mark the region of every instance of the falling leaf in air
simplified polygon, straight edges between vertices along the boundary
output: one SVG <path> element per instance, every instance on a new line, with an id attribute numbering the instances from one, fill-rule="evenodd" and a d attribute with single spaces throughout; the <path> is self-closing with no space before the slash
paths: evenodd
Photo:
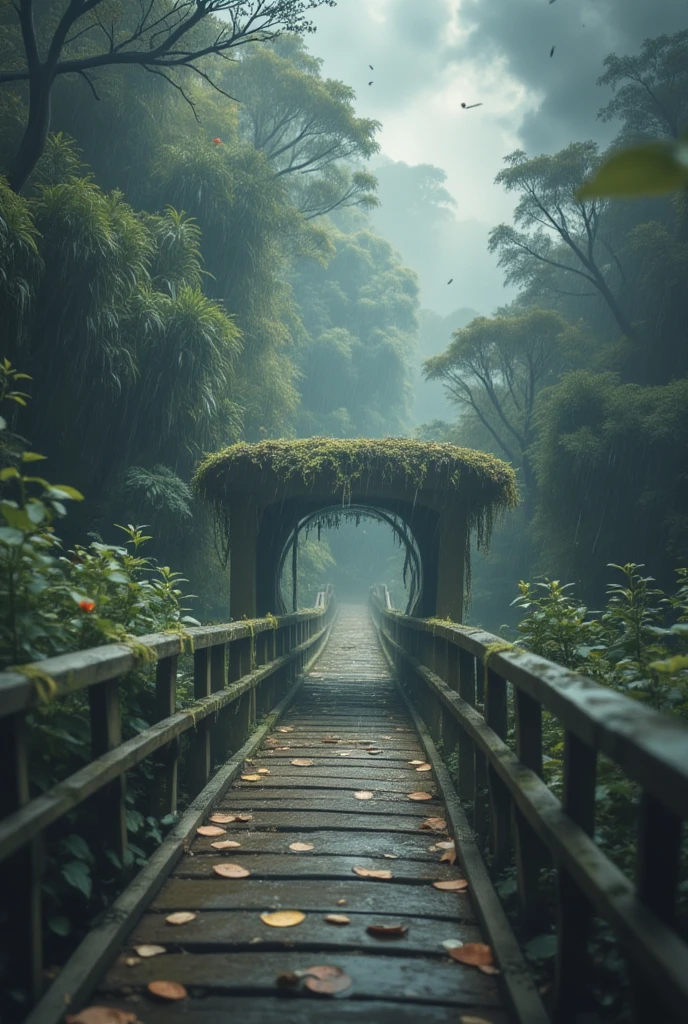
<path id="1" fill-rule="evenodd" d="M 300 842 L 295 842 L 288 845 L 290 849 L 295 852 L 306 852 L 310 851 L 314 849 L 314 845 L 312 844 Z"/>
<path id="2" fill-rule="evenodd" d="M 357 791 L 353 794 L 356 799 L 361 800 L 368 800 L 373 798 L 374 794 L 370 791 Z"/>
<path id="3" fill-rule="evenodd" d="M 485 973 L 492 974 L 498 972 L 494 960 L 493 952 L 490 946 L 482 943 L 467 943 L 462 946 L 449 950 L 449 954 L 451 958 L 461 963 L 477 967 Z"/>
<path id="4" fill-rule="evenodd" d="M 411 765 L 416 766 L 424 764 L 425 762 L 421 760 L 417 759 L 413 760 L 406 762 Z"/>
<path id="5" fill-rule="evenodd" d="M 339 906 L 343 906 L 347 904 L 347 900 L 343 898 L 337 900 L 337 905 Z"/>
<path id="6" fill-rule="evenodd" d="M 282 726 L 277 728 L 277 731 L 284 734 L 285 733 L 289 733 L 294 731 L 294 727 L 292 726 Z"/>
<path id="7" fill-rule="evenodd" d="M 167 953 L 165 947 L 153 944 L 145 944 L 134 947 L 135 951 L 140 958 L 149 958 Z"/>
<path id="8" fill-rule="evenodd" d="M 389 853 L 383 853 L 383 857 L 387 859 L 398 859 L 398 855 L 393 854 Z"/>
<path id="9" fill-rule="evenodd" d="M 307 767 L 311 766 L 315 763 L 312 759 L 304 758 L 299 758 L 293 759 L 290 763 L 295 766 L 302 767 Z"/>
<path id="10" fill-rule="evenodd" d="M 194 920 L 198 916 L 196 912 L 184 911 L 180 911 L 169 914 L 165 919 L 168 924 L 178 926 L 186 924 Z"/>
<path id="11" fill-rule="evenodd" d="M 456 850 L 452 847 L 453 848 L 445 850 L 440 858 L 440 862 L 446 862 L 452 865 L 456 862 L 457 856 Z"/>
<path id="12" fill-rule="evenodd" d="M 364 867 L 354 866 L 351 870 L 361 877 L 389 880 L 393 877 L 392 872 L 388 870 L 372 869 L 368 869 Z"/>
<path id="13" fill-rule="evenodd" d="M 333 994 L 343 991 L 351 986 L 352 980 L 342 969 L 332 965 L 324 965 L 307 968 L 304 972 L 305 976 L 304 984 L 309 990 L 322 994 Z"/>
<path id="14" fill-rule="evenodd" d="M 196 829 L 198 835 L 209 837 L 216 837 L 220 835 L 226 834 L 227 830 L 224 828 L 213 825 L 208 826 L 201 826 Z"/>
<path id="15" fill-rule="evenodd" d="M 261 775 L 268 775 L 272 773 L 266 768 L 259 768 L 258 770 L 258 774 Z"/>
<path id="16" fill-rule="evenodd" d="M 210 821 L 216 824 L 226 824 L 234 822 L 235 818 L 234 814 L 221 813 L 219 812 L 214 814 L 209 817 L 209 821 Z"/>
<path id="17" fill-rule="evenodd" d="M 246 877 L 250 875 L 250 871 L 238 864 L 232 863 L 220 863 L 213 866 L 213 872 L 221 877 L 233 879 Z"/>
<path id="18" fill-rule="evenodd" d="M 159 998 L 170 1001 L 177 1001 L 182 1000 L 188 997 L 188 993 L 184 986 L 176 982 L 172 981 L 161 980 L 150 982 L 147 987 L 149 992 Z"/>
<path id="19" fill-rule="evenodd" d="M 408 932 L 408 927 L 402 924 L 382 925 L 370 924 L 366 930 L 370 935 L 376 938 L 403 938 Z"/>
<path id="20" fill-rule="evenodd" d="M 222 851 L 222 850 L 239 848 L 241 846 L 240 842 L 229 840 L 214 842 L 210 844 L 212 848 Z"/>
<path id="21" fill-rule="evenodd" d="M 422 773 L 427 772 L 432 770 L 432 766 L 427 762 L 425 763 L 421 763 L 415 770 Z"/>
<path id="22" fill-rule="evenodd" d="M 237 822 L 245 823 L 252 820 L 252 814 L 236 814 L 235 818 Z"/>
<path id="23" fill-rule="evenodd" d="M 334 914 L 329 914 L 324 917 L 325 922 L 335 925 L 342 926 L 350 924 L 350 918 L 344 914 L 332 913 Z"/>
<path id="24" fill-rule="evenodd" d="M 423 821 L 419 827 L 421 830 L 440 831 L 446 831 L 447 827 L 447 823 L 445 819 L 438 817 L 430 817 L 423 820 Z"/>
<path id="25" fill-rule="evenodd" d="M 260 775 L 256 774 L 241 774 L 241 780 L 249 782 L 254 782 L 260 780 Z"/>
<path id="26" fill-rule="evenodd" d="M 451 938 L 443 941 L 441 944 L 446 950 L 449 950 L 463 946 L 464 943 L 460 940 Z"/>
<path id="27" fill-rule="evenodd" d="M 432 794 L 422 791 L 417 791 L 407 795 L 408 799 L 412 801 L 428 801 L 433 799 Z"/>
<path id="28" fill-rule="evenodd" d="M 453 891 L 457 892 L 466 891 L 468 888 L 468 882 L 464 879 L 452 879 L 454 880 L 438 881 L 433 882 L 433 886 L 438 889 L 444 891 Z"/>
<path id="29" fill-rule="evenodd" d="M 137 1021 L 136 1014 L 127 1012 L 113 1007 L 98 1006 L 96 1005 L 84 1009 L 77 1014 L 65 1017 L 67 1024 L 129 1024 Z"/>
<path id="30" fill-rule="evenodd" d="M 296 910 L 280 910 L 280 911 L 260 913 L 260 917 L 263 923 L 272 927 L 283 928 L 295 926 L 303 922 L 306 916 L 303 912 Z"/>

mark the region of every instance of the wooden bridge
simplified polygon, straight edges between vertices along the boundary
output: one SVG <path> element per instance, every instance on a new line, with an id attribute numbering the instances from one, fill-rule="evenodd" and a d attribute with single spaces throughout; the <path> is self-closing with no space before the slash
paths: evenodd
<path id="1" fill-rule="evenodd" d="M 578 1014 L 594 1009 L 588 943 L 593 917 L 609 922 L 630 967 L 629 1003 L 636 1021 L 685 1021 L 688 1016 L 688 948 L 674 926 L 683 822 L 688 812 L 688 731 L 686 726 L 528 653 L 499 649 L 498 638 L 469 628 L 408 617 L 391 609 L 385 588 L 377 588 L 369 610 L 338 606 L 331 591 L 321 593 L 317 608 L 273 619 L 192 629 L 195 705 L 178 711 L 174 690 L 185 639 L 167 634 L 140 638 L 137 650 L 119 643 L 39 663 L 43 678 L 53 679 L 57 698 L 86 689 L 90 704 L 93 762 L 41 796 L 29 797 L 25 719 L 37 697 L 32 673 L 4 672 L 0 678 L 3 819 L 0 823 L 3 913 L 4 994 L 25 986 L 34 1005 L 19 1016 L 32 1024 L 55 1024 L 89 1004 L 119 1009 L 142 1022 L 256 1022 L 452 1022 L 500 1024 L 595 1020 Z M 42 960 L 41 885 L 46 853 L 61 819 L 89 800 L 98 802 L 103 844 L 126 860 L 126 774 L 145 762 L 151 769 L 157 816 L 179 809 L 181 815 L 162 843 L 48 986 Z M 638 867 L 635 879 L 626 878 L 595 845 L 595 766 L 599 755 L 615 761 L 639 786 Z M 491 881 L 510 863 L 516 866 L 521 932 L 551 910 L 545 894 L 555 892 L 556 914 L 545 921 L 558 943 L 553 990 L 538 991 Z M 140 663 L 143 648 L 153 659 L 158 723 L 122 743 L 119 680 Z M 561 801 L 542 782 L 542 713 L 555 716 L 565 729 L 564 780 Z M 13 1019 L 7 999 L 2 1019 Z"/>

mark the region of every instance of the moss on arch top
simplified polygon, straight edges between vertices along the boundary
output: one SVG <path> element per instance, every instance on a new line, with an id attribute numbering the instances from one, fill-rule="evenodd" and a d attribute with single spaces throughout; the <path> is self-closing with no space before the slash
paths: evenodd
<path id="1" fill-rule="evenodd" d="M 488 531 L 496 514 L 517 504 L 515 473 L 509 465 L 489 454 L 445 443 L 427 442 L 402 438 L 368 439 L 317 438 L 234 444 L 206 457 L 197 470 L 194 483 L 199 491 L 219 512 L 238 494 L 256 490 L 276 496 L 304 487 L 346 504 L 358 494 L 374 495 L 378 491 L 404 491 L 411 496 L 422 492 L 444 502 L 453 500 L 467 508 L 471 525 L 478 528 L 480 542 Z"/>

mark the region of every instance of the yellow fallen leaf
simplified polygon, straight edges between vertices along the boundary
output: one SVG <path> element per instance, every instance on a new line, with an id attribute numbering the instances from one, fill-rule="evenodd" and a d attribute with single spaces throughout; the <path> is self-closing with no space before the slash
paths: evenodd
<path id="1" fill-rule="evenodd" d="M 432 771 L 432 766 L 428 763 L 423 763 L 419 765 L 421 766 L 416 767 L 415 771 L 420 773 Z"/>
<path id="2" fill-rule="evenodd" d="M 368 800 L 373 798 L 374 794 L 370 791 L 357 791 L 353 794 L 356 799 L 361 800 Z"/>
<path id="3" fill-rule="evenodd" d="M 180 911 L 169 914 L 165 919 L 168 924 L 180 926 L 193 921 L 198 916 L 196 912 L 184 911 Z"/>
<path id="4" fill-rule="evenodd" d="M 291 927 L 299 924 L 304 921 L 306 916 L 303 912 L 296 910 L 282 910 L 274 912 L 264 912 L 260 914 L 261 920 L 267 925 L 280 928 Z"/>
<path id="5" fill-rule="evenodd" d="M 455 880 L 439 881 L 433 882 L 433 886 L 437 889 L 445 891 L 452 891 L 459 892 L 468 890 L 468 882 L 464 879 L 453 879 Z"/>
<path id="6" fill-rule="evenodd" d="M 187 998 L 188 993 L 184 986 L 176 982 L 164 980 L 150 982 L 147 987 L 149 992 L 159 998 L 169 1001 L 178 1001 Z"/>
<path id="7" fill-rule="evenodd" d="M 241 780 L 251 782 L 260 781 L 260 775 L 256 774 L 245 774 L 241 776 Z"/>
<path id="8" fill-rule="evenodd" d="M 211 843 L 210 846 L 217 850 L 222 850 L 238 848 L 242 845 L 238 841 L 226 840 Z"/>
<path id="9" fill-rule="evenodd" d="M 235 820 L 235 816 L 231 814 L 217 812 L 209 817 L 209 821 L 213 822 L 215 824 L 226 824 L 231 823 Z"/>
<path id="10" fill-rule="evenodd" d="M 134 947 L 135 951 L 139 957 L 148 958 L 166 953 L 165 947 L 153 944 L 145 944 Z"/>
<path id="11" fill-rule="evenodd" d="M 289 847 L 292 851 L 299 852 L 307 852 L 313 850 L 314 848 L 313 844 L 306 843 L 300 842 L 295 842 L 289 845 Z"/>
<path id="12" fill-rule="evenodd" d="M 328 923 L 341 926 L 350 924 L 350 918 L 343 914 L 338 914 L 329 914 L 325 916 L 324 920 Z"/>

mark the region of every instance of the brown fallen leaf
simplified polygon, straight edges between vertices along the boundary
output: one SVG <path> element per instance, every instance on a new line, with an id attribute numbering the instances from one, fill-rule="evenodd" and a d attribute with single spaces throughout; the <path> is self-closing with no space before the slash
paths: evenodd
<path id="1" fill-rule="evenodd" d="M 177 1001 L 182 1000 L 188 997 L 188 992 L 184 986 L 176 982 L 172 981 L 161 980 L 150 982 L 147 987 L 149 992 L 156 997 L 169 1001 Z"/>
<path id="2" fill-rule="evenodd" d="M 278 727 L 276 731 L 277 731 L 283 734 L 285 733 L 289 733 L 294 731 L 294 727 L 292 726 L 280 726 L 282 727 Z"/>
<path id="3" fill-rule="evenodd" d="M 242 878 L 250 875 L 250 871 L 238 864 L 232 863 L 220 863 L 213 866 L 213 872 L 219 876 L 225 878 Z"/>
<path id="4" fill-rule="evenodd" d="M 234 822 L 235 816 L 232 814 L 217 812 L 209 817 L 209 821 L 215 824 L 226 824 Z"/>
<path id="5" fill-rule="evenodd" d="M 428 763 L 423 763 L 419 765 L 421 766 L 416 767 L 414 771 L 422 773 L 432 771 L 432 766 Z"/>
<path id="6" fill-rule="evenodd" d="M 332 913 L 334 914 L 329 914 L 324 917 L 325 922 L 335 925 L 341 926 L 350 924 L 350 918 L 344 914 Z"/>
<path id="7" fill-rule="evenodd" d="M 343 898 L 337 900 L 337 905 L 339 906 L 343 906 L 347 904 L 347 900 Z"/>
<path id="8" fill-rule="evenodd" d="M 433 886 L 438 889 L 444 891 L 453 891 L 457 892 L 466 891 L 468 888 L 468 882 L 464 879 L 453 879 L 455 880 L 437 881 L 433 882 Z"/>
<path id="9" fill-rule="evenodd" d="M 344 751 L 346 752 L 342 752 L 338 755 L 341 757 L 350 757 L 354 756 L 355 752 L 353 751 Z"/>
<path id="10" fill-rule="evenodd" d="M 482 943 L 466 943 L 465 945 L 448 950 L 450 957 L 459 962 L 469 965 L 479 967 L 494 967 L 494 957 L 493 952 L 490 946 Z"/>
<path id="11" fill-rule="evenodd" d="M 483 973 L 487 975 L 499 975 L 500 973 L 499 969 L 496 966 L 488 964 L 478 964 L 478 969 Z"/>
<path id="12" fill-rule="evenodd" d="M 368 748 L 367 752 L 370 756 L 374 756 L 379 755 L 383 753 L 382 749 L 372 749 Z"/>
<path id="13" fill-rule="evenodd" d="M 216 837 L 220 835 L 226 834 L 227 830 L 224 828 L 214 825 L 210 825 L 208 826 L 201 826 L 197 828 L 197 834 L 209 837 Z"/>
<path id="14" fill-rule="evenodd" d="M 241 780 L 251 782 L 255 782 L 260 780 L 260 775 L 256 774 L 241 774 Z"/>
<path id="15" fill-rule="evenodd" d="M 171 925 L 180 926 L 191 922 L 198 916 L 196 912 L 184 911 L 178 911 L 170 914 L 165 918 L 166 922 Z"/>
<path id="16" fill-rule="evenodd" d="M 321 742 L 325 744 L 338 744 L 341 742 L 341 738 L 332 736 L 333 737 L 324 737 Z"/>
<path id="17" fill-rule="evenodd" d="M 280 928 L 291 927 L 300 924 L 305 920 L 306 916 L 303 912 L 296 910 L 282 910 L 273 912 L 264 912 L 259 915 L 264 924 L 274 927 Z"/>
<path id="18" fill-rule="evenodd" d="M 70 1015 L 65 1018 L 67 1024 L 129 1024 L 137 1021 L 136 1014 L 131 1013 L 111 1007 L 101 1006 L 96 1005 L 85 1008 L 75 1015 Z"/>
<path id="19" fill-rule="evenodd" d="M 402 924 L 386 925 L 380 925 L 370 924 L 366 929 L 369 934 L 376 938 L 400 938 L 405 936 L 408 932 L 408 927 Z"/>
<path id="20" fill-rule="evenodd" d="M 388 870 L 376 869 L 368 869 L 364 867 L 354 866 L 351 870 L 361 877 L 389 880 L 393 877 L 392 872 Z"/>
<path id="21" fill-rule="evenodd" d="M 307 767 L 311 766 L 315 763 L 312 759 L 304 758 L 299 758 L 293 759 L 290 763 L 295 766 L 302 767 Z"/>
<path id="22" fill-rule="evenodd" d="M 243 823 L 251 821 L 253 816 L 250 814 L 235 814 L 235 821 Z"/>
<path id="23" fill-rule="evenodd" d="M 423 820 L 423 821 L 419 827 L 421 830 L 440 831 L 446 831 L 447 827 L 447 823 L 445 819 L 438 817 L 430 817 Z"/>
<path id="24" fill-rule="evenodd" d="M 285 745 L 287 746 L 280 746 L 275 749 L 278 751 L 283 751 L 291 749 L 289 745 Z"/>
<path id="25" fill-rule="evenodd" d="M 314 849 L 314 845 L 312 844 L 300 842 L 295 842 L 288 845 L 292 851 L 299 852 L 308 852 Z"/>
<path id="26" fill-rule="evenodd" d="M 298 985 L 301 979 L 301 975 L 294 972 L 283 972 L 277 976 L 276 983 L 278 987 L 292 987 Z"/>
<path id="27" fill-rule="evenodd" d="M 440 858 L 440 862 L 446 862 L 452 865 L 456 862 L 457 856 L 456 850 L 453 848 L 444 851 Z"/>
<path id="28" fill-rule="evenodd" d="M 241 845 L 238 841 L 226 840 L 210 843 L 211 847 L 217 850 L 223 850 L 239 848 Z"/>
<path id="29" fill-rule="evenodd" d="M 311 991 L 321 994 L 333 994 L 343 991 L 351 986 L 352 980 L 342 969 L 332 965 L 323 965 L 305 969 L 305 986 Z"/>
<path id="30" fill-rule="evenodd" d="M 166 951 L 165 947 L 153 944 L 145 944 L 134 947 L 135 951 L 140 958 L 148 958 L 164 954 Z"/>
<path id="31" fill-rule="evenodd" d="M 412 801 L 428 801 L 433 799 L 432 794 L 422 791 L 417 791 L 407 795 L 408 799 Z"/>
<path id="32" fill-rule="evenodd" d="M 406 762 L 409 764 L 415 766 L 421 765 L 425 763 L 424 761 L 416 759 Z"/>
<path id="33" fill-rule="evenodd" d="M 361 800 L 368 800 L 373 798 L 374 794 L 370 791 L 357 791 L 353 794 L 356 799 Z"/>

